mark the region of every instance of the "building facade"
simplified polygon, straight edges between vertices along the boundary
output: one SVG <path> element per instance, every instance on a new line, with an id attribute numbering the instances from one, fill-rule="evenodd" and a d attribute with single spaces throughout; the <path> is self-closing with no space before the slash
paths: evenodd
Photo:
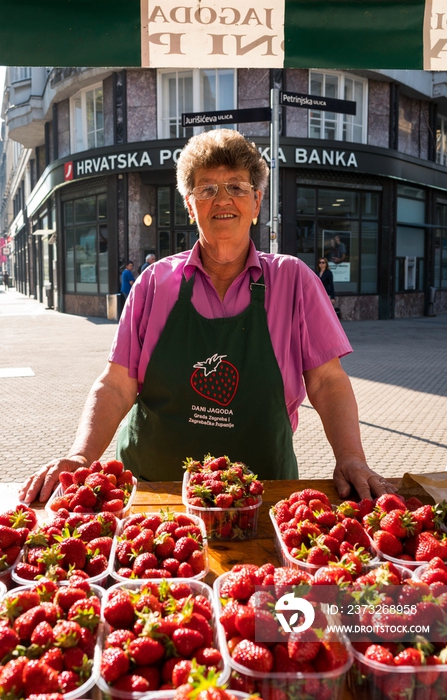
<path id="1" fill-rule="evenodd" d="M 327 256 L 333 273 L 338 304 L 343 319 L 384 319 L 447 312 L 447 74 L 424 71 L 368 71 L 229 69 L 24 68 L 11 66 L 8 70 L 2 110 L 4 121 L 0 159 L 1 235 L 9 244 L 9 264 L 17 289 L 63 312 L 84 315 L 107 316 L 107 295 L 118 293 L 120 272 L 129 258 L 138 269 L 149 252 L 162 257 L 191 248 L 198 236 L 175 187 L 175 164 L 181 148 L 198 127 L 181 127 L 181 113 L 268 107 L 273 85 L 289 92 L 356 101 L 356 116 L 292 107 L 282 107 L 279 145 L 280 223 L 277 251 L 297 256 L 315 270 L 319 256 Z M 269 165 L 270 161 L 269 122 L 233 125 L 254 141 Z M 259 249 L 270 250 L 268 191 L 257 223 L 250 233 Z"/>

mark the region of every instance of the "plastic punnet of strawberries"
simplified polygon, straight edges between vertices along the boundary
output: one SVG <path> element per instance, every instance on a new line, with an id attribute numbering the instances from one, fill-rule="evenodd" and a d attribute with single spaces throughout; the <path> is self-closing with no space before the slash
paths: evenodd
<path id="1" fill-rule="evenodd" d="M 214 671 L 207 671 L 206 667 L 197 665 L 196 661 L 193 660 L 186 682 L 177 688 L 174 695 L 174 700 L 237 700 L 237 697 L 224 685 L 219 684 L 218 674 Z M 258 695 L 255 700 L 262 700 Z"/>
<path id="2" fill-rule="evenodd" d="M 16 508 L 8 510 L 0 515 L 0 573 L 5 571 L 11 567 L 16 561 L 23 546 L 31 530 L 35 528 L 37 521 L 36 513 L 30 508 L 24 505 L 18 505 Z"/>
<path id="3" fill-rule="evenodd" d="M 114 564 L 117 578 L 141 579 L 178 577 L 183 578 L 198 577 L 205 574 L 207 569 L 207 548 L 202 521 L 193 516 L 174 512 L 167 509 L 154 513 L 140 513 L 134 514 L 123 520 L 116 543 Z"/>
<path id="4" fill-rule="evenodd" d="M 133 489 L 133 473 L 129 470 L 125 470 L 121 461 L 111 460 L 102 465 L 99 461 L 94 461 L 90 467 L 80 467 L 73 472 L 60 472 L 59 479 L 63 494 L 52 499 L 48 505 L 49 509 L 55 512 L 62 508 L 74 513 L 112 512 L 118 514 L 128 505 Z"/>
<path id="5" fill-rule="evenodd" d="M 114 514 L 109 512 L 95 514 L 71 513 L 64 509 L 60 509 L 52 520 L 44 523 L 40 527 L 29 533 L 23 552 L 22 560 L 17 563 L 13 571 L 13 578 L 20 583 L 36 580 L 42 576 L 57 581 L 63 581 L 75 576 L 86 578 L 93 578 L 100 577 L 107 572 L 109 565 L 109 558 L 118 522 Z"/>
<path id="6" fill-rule="evenodd" d="M 400 561 L 405 565 L 414 565 L 429 561 L 435 556 L 447 561 L 447 537 L 443 527 L 447 511 L 447 501 L 432 505 L 423 505 L 418 499 L 413 497 L 407 500 L 395 494 L 386 494 L 376 499 L 373 511 L 364 518 L 364 526 L 380 553 L 387 556 Z"/>
<path id="7" fill-rule="evenodd" d="M 189 512 L 199 515 L 205 522 L 208 538 L 225 540 L 250 538 L 256 535 L 259 508 L 264 490 L 263 484 L 251 470 L 242 462 L 231 462 L 227 455 L 215 458 L 208 454 L 201 462 L 188 457 L 184 463 L 185 472 L 184 481 L 184 503 Z"/>
<path id="8" fill-rule="evenodd" d="M 61 586 L 50 580 L 43 578 L 34 586 L 10 591 L 0 605 L 0 698 L 30 698 L 34 700 L 45 694 L 63 694 L 80 689 L 91 677 L 96 641 L 96 636 L 100 618 L 100 601 L 91 585 L 83 579 L 73 577 L 68 584 Z M 51 695 L 50 700 L 56 700 L 63 695 Z"/>
<path id="9" fill-rule="evenodd" d="M 142 692 L 173 689 L 187 682 L 194 660 L 208 669 L 218 671 L 223 668 L 222 655 L 215 643 L 213 597 L 209 587 L 199 582 L 173 581 L 163 580 L 159 582 L 152 581 L 141 584 L 118 584 L 116 588 L 110 589 L 103 610 L 103 616 L 109 626 L 102 654 L 100 688 L 109 693 L 113 688 L 113 695 L 119 697 L 116 691 L 133 692 Z"/>
<path id="10" fill-rule="evenodd" d="M 438 700 L 447 697 L 447 584 L 430 576 L 431 583 L 406 577 L 409 571 L 389 561 L 358 579 L 349 590 L 343 592 L 344 604 L 341 620 L 353 630 L 356 624 L 357 633 L 350 637 L 354 648 L 355 662 L 350 675 L 350 683 L 356 698 L 363 700 Z M 447 567 L 442 560 L 435 558 L 427 568 L 432 567 L 432 571 L 447 571 Z"/>
<path id="11" fill-rule="evenodd" d="M 373 501 L 365 499 L 359 503 L 347 501 L 333 508 L 326 494 L 314 489 L 305 489 L 291 494 L 289 498 L 278 502 L 271 510 L 271 517 L 275 524 L 278 535 L 277 542 L 282 560 L 290 564 L 293 560 L 296 565 L 311 571 L 337 563 L 349 574 L 345 580 L 353 580 L 376 556 L 371 547 L 371 541 L 362 524 L 362 518 L 373 510 Z"/>
<path id="12" fill-rule="evenodd" d="M 275 566 L 269 563 L 259 567 L 251 564 L 234 566 L 230 573 L 220 576 L 215 585 L 222 608 L 218 619 L 225 632 L 229 661 L 232 668 L 230 683 L 232 689 L 250 693 L 259 692 L 263 697 L 285 700 L 290 697 L 301 698 L 313 697 L 317 700 L 337 700 L 341 695 L 347 670 L 352 660 L 352 656 L 341 638 L 328 629 L 328 621 L 320 606 L 313 602 L 315 617 L 311 627 L 301 632 L 293 631 L 286 633 L 276 617 L 275 608 L 282 598 L 296 595 L 307 598 L 313 582 L 313 575 L 301 570 Z"/>

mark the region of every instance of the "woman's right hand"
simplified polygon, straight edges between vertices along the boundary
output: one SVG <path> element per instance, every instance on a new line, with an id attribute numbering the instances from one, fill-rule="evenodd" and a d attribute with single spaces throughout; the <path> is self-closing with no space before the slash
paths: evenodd
<path id="1" fill-rule="evenodd" d="M 19 492 L 18 496 L 20 500 L 27 504 L 31 503 L 39 496 L 39 501 L 44 502 L 48 500 L 55 488 L 59 482 L 59 474 L 63 471 L 68 471 L 72 472 L 81 467 L 89 466 L 87 459 L 80 455 L 77 455 L 53 460 L 29 477 Z"/>

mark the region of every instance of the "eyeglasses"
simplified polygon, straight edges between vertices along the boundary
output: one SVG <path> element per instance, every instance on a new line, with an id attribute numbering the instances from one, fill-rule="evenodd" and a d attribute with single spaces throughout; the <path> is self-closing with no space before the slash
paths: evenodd
<path id="1" fill-rule="evenodd" d="M 240 197 L 247 196 L 254 187 L 254 186 L 247 182 L 234 182 L 232 183 L 204 184 L 193 188 L 191 194 L 198 200 L 205 200 L 214 198 L 217 195 L 220 185 L 224 186 L 227 193 L 230 197 Z"/>

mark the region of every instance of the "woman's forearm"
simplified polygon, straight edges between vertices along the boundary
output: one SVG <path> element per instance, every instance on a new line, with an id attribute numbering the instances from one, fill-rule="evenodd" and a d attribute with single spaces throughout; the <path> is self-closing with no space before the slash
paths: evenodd
<path id="1" fill-rule="evenodd" d="M 136 398 L 138 385 L 136 379 L 129 378 L 127 368 L 110 362 L 105 371 L 94 383 L 87 398 L 81 417 L 74 442 L 69 452 L 69 456 L 79 455 L 84 457 L 89 464 L 100 457 L 110 444 L 121 421 L 126 415 L 132 406 Z"/>

